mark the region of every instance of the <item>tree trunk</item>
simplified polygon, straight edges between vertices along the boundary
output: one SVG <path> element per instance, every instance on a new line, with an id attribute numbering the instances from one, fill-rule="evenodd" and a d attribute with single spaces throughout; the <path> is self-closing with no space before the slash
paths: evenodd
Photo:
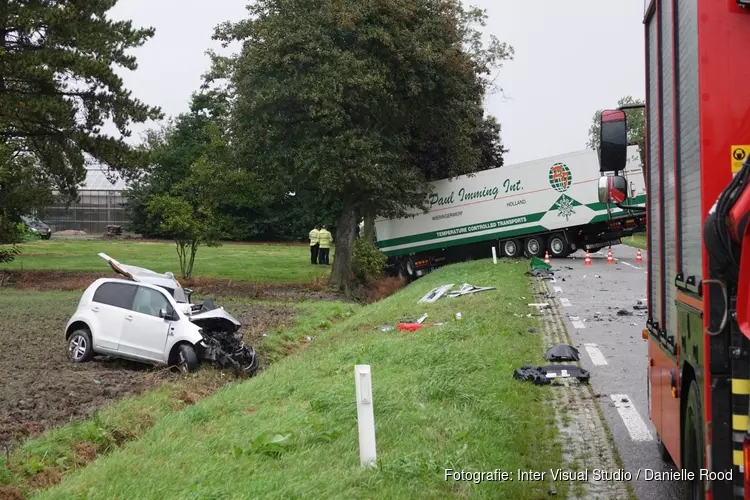
<path id="1" fill-rule="evenodd" d="M 375 228 L 374 223 L 375 215 L 373 210 L 368 207 L 364 215 L 364 220 L 363 237 L 367 243 L 373 243 L 374 239 L 374 234 Z"/>
<path id="2" fill-rule="evenodd" d="M 344 208 L 338 220 L 335 238 L 335 252 L 332 272 L 330 278 L 331 283 L 348 293 L 349 292 L 352 251 L 355 235 L 355 230 L 357 222 L 356 211 L 349 206 Z"/>

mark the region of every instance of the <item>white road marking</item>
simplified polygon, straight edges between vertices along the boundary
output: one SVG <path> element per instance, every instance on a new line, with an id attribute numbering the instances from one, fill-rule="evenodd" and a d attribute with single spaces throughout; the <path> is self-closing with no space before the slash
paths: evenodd
<path id="1" fill-rule="evenodd" d="M 597 344 L 591 343 L 585 343 L 584 346 L 593 364 L 598 366 L 607 365 L 609 364 L 603 354 L 598 347 Z"/>
<path id="2" fill-rule="evenodd" d="M 627 429 L 630 436 L 633 441 L 652 441 L 653 437 L 633 403 L 630 397 L 624 394 L 612 394 L 610 397 L 622 419 L 624 424 Z"/>
<path id="3" fill-rule="evenodd" d="M 585 329 L 585 325 L 584 325 L 583 321 L 580 320 L 579 317 L 575 316 L 576 317 L 570 317 L 570 319 L 573 325 L 576 329 Z"/>
<path id="4" fill-rule="evenodd" d="M 619 264 L 622 264 L 638 270 L 644 269 L 642 267 L 638 267 L 631 264 L 630 263 L 618 260 L 619 261 L 615 261 Z"/>
<path id="5" fill-rule="evenodd" d="M 553 288 L 555 293 L 562 293 L 562 288 L 558 286 L 554 286 Z"/>
<path id="6" fill-rule="evenodd" d="M 560 298 L 560 300 L 561 304 L 565 307 L 571 307 L 571 303 L 569 299 L 567 298 Z"/>

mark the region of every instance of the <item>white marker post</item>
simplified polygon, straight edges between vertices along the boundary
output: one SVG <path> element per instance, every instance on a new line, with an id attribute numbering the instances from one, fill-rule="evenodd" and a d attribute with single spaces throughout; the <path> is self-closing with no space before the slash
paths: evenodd
<path id="1" fill-rule="evenodd" d="M 369 365 L 355 365 L 355 383 L 358 423 L 360 451 L 360 459 L 362 467 L 376 467 L 376 449 L 374 417 L 372 395 L 371 372 Z"/>
<path id="2" fill-rule="evenodd" d="M 497 258 L 496 249 L 494 245 L 492 246 L 492 250 L 493 264 L 497 264 Z"/>

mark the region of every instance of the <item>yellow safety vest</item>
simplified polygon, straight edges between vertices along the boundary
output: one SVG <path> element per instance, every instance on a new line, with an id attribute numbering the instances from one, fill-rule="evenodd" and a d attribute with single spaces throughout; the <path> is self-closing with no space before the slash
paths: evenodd
<path id="1" fill-rule="evenodd" d="M 320 248 L 330 248 L 332 241 L 332 234 L 327 230 L 320 230 L 318 240 L 320 244 Z"/>
<path id="2" fill-rule="evenodd" d="M 319 242 L 319 231 L 316 229 L 314 229 L 309 232 L 310 246 L 313 246 Z"/>

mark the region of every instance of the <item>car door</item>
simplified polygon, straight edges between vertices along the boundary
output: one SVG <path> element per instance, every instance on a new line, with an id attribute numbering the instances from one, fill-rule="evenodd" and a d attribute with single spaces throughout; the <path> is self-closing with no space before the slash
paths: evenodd
<path id="1" fill-rule="evenodd" d="M 126 315 L 122 324 L 122 334 L 120 338 L 120 350 L 144 359 L 156 361 L 166 361 L 164 350 L 171 325 L 171 322 L 160 317 L 159 310 L 173 311 L 173 307 L 164 292 L 155 288 L 139 285 L 135 294 L 130 314 Z"/>
<path id="2" fill-rule="evenodd" d="M 122 333 L 123 318 L 130 313 L 137 286 L 131 283 L 123 282 L 104 282 L 95 292 L 90 305 L 93 316 L 92 333 L 94 346 L 110 350 L 118 350 L 120 338 Z"/>

